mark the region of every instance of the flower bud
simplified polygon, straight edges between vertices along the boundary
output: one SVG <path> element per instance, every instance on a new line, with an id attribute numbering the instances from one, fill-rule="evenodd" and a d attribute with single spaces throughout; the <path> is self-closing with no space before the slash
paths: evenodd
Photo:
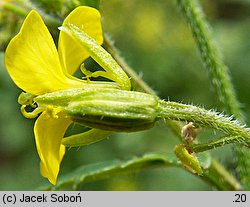
<path id="1" fill-rule="evenodd" d="M 191 153 L 186 149 L 184 145 L 180 144 L 181 145 L 176 145 L 174 151 L 176 155 L 182 163 L 186 169 L 192 172 L 193 173 L 198 173 L 196 174 L 201 175 L 203 174 L 203 170 L 195 154 L 196 153 Z"/>

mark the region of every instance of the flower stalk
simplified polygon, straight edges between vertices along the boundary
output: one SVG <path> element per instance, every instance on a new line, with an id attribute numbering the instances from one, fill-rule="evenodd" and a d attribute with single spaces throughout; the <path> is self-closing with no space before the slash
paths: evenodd
<path id="1" fill-rule="evenodd" d="M 242 140 L 242 137 L 238 135 L 228 135 L 230 136 L 225 136 L 218 139 L 214 140 L 210 142 L 199 144 L 192 144 L 188 146 L 188 148 L 189 150 L 197 153 L 214 149 L 220 147 L 222 147 L 228 144 L 235 143 L 240 143 L 249 147 L 249 144 L 246 145 L 246 141 L 245 143 L 244 138 Z"/>

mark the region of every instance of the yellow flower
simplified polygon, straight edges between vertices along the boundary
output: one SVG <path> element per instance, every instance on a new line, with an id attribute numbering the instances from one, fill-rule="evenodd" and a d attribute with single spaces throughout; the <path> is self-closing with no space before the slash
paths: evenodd
<path id="1" fill-rule="evenodd" d="M 80 65 L 89 55 L 87 51 L 63 32 L 60 33 L 58 47 L 58 51 L 50 34 L 41 17 L 36 11 L 32 10 L 25 19 L 20 31 L 10 42 L 6 50 L 5 57 L 5 64 L 9 74 L 17 86 L 28 93 L 35 96 L 71 88 L 83 88 L 87 85 L 86 81 L 78 79 L 72 76 Z M 72 122 L 70 119 L 64 116 L 61 110 L 46 108 L 36 121 L 34 128 L 35 139 L 38 152 L 40 159 L 41 174 L 49 180 L 52 184 L 56 184 L 56 182 L 59 171 L 61 161 L 65 152 L 65 148 L 61 143 L 63 137 L 67 128 Z M 63 25 L 70 23 L 82 29 L 90 36 L 95 39 L 98 44 L 102 44 L 103 40 L 102 31 L 99 12 L 93 8 L 81 6 L 70 13 L 64 21 Z"/>

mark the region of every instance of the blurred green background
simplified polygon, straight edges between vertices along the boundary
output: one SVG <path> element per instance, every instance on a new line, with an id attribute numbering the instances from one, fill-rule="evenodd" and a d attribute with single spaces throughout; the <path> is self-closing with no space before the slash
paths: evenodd
<path id="1" fill-rule="evenodd" d="M 170 1 L 160 0 L 156 1 L 146 0 L 128 0 L 124 1 L 110 0 L 101 2 L 100 8 L 103 18 L 103 26 L 104 32 L 111 36 L 122 55 L 128 63 L 158 94 L 161 98 L 203 106 L 207 109 L 211 108 L 223 111 L 221 106 L 210 83 L 209 76 L 202 64 L 201 59 L 190 31 L 174 0 Z M 0 190 L 33 190 L 42 185 L 48 183 L 45 179 L 40 176 L 39 167 L 39 159 L 36 151 L 33 132 L 34 120 L 29 120 L 23 117 L 20 112 L 20 107 L 17 102 L 17 97 L 21 91 L 14 85 L 4 68 L 3 61 L 3 53 L 0 53 L 0 96 L 1 104 L 0 127 Z M 201 3 L 213 30 L 214 37 L 220 45 L 226 64 L 230 67 L 231 76 L 244 112 L 248 121 L 250 109 L 249 79 L 250 75 L 250 0 L 202 0 Z M 68 149 L 61 166 L 60 176 L 70 172 L 80 166 L 97 162 L 115 159 L 126 159 L 130 157 L 143 155 L 148 152 L 173 153 L 173 148 L 179 141 L 173 133 L 167 128 L 163 122 L 158 122 L 153 129 L 141 132 L 131 133 L 114 133 L 107 140 L 82 148 L 74 148 Z M 212 190 L 212 187 L 183 169 L 167 168 L 159 168 L 129 173 L 98 181 L 89 183 L 82 186 L 81 190 Z M 21 23 L 22 19 L 12 14 L 8 14 L 0 20 L 0 40 L 1 48 L 4 48 L 4 37 L 11 34 L 7 30 L 12 32 L 11 36 L 19 30 L 21 24 L 4 26 L 4 20 L 9 19 Z M 230 170 L 231 166 L 232 154 L 228 146 L 210 152 Z M 200 141 L 211 137 L 215 134 L 208 130 L 204 130 L 199 137 Z M 59 0 L 55 1 L 50 1 L 53 6 L 49 9 L 56 11 Z M 78 128 L 74 125 L 68 133 L 74 133 Z"/>

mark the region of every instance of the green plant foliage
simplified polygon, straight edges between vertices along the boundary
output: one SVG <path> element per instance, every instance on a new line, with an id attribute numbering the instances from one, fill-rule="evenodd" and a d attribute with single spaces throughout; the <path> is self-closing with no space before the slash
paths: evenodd
<path id="1" fill-rule="evenodd" d="M 83 166 L 80 168 L 63 177 L 58 180 L 58 184 L 55 186 L 42 187 L 41 190 L 55 190 L 70 189 L 70 188 L 74 190 L 79 189 L 80 185 L 81 185 L 87 182 L 93 181 L 110 177 L 121 173 L 132 172 L 136 170 L 141 170 L 149 167 L 149 168 L 162 166 L 169 167 L 178 167 L 181 165 L 177 162 L 176 158 L 171 155 L 166 156 L 158 154 L 147 154 L 141 157 L 135 157 L 126 161 L 115 160 Z"/>
<path id="2" fill-rule="evenodd" d="M 15 0 L 0 2 L 0 50 L 4 51 L 9 41 L 18 31 L 23 20 L 31 9 L 36 9 L 42 16 L 54 39 L 58 39 L 59 29 L 63 20 L 76 6 L 85 5 L 100 9 L 105 33 L 103 47 L 97 45 L 83 32 L 70 24 L 60 28 L 88 50 L 92 57 L 85 61 L 81 69 L 83 73 L 75 73 L 80 78 L 85 75 L 87 80 L 102 81 L 112 80 L 117 83 L 108 84 L 111 92 L 122 89 L 129 90 L 131 80 L 132 90 L 139 94 L 136 100 L 138 105 L 132 107 L 126 102 L 123 108 L 119 106 L 111 108 L 110 101 L 117 105 L 118 100 L 114 99 L 111 93 L 100 92 L 86 100 L 72 100 L 70 96 L 65 100 L 59 91 L 59 99 L 51 101 L 50 93 L 47 100 L 25 94 L 18 97 L 21 91 L 16 88 L 6 72 L 3 61 L 4 52 L 0 53 L 0 97 L 2 110 L 0 118 L 0 190 L 31 190 L 41 186 L 40 190 L 77 190 L 81 189 L 100 190 L 116 189 L 119 185 L 121 189 L 146 190 L 157 189 L 166 190 L 236 190 L 249 189 L 249 162 L 250 131 L 244 123 L 249 125 L 250 97 L 248 90 L 249 64 L 249 35 L 250 9 L 248 1 L 224 0 L 211 2 L 207 0 L 199 2 L 195 0 L 160 1 L 140 0 L 136 1 L 64 0 L 49 1 L 45 0 Z M 57 185 L 51 186 L 40 177 L 38 168 L 39 162 L 33 139 L 32 129 L 33 121 L 24 119 L 21 115 L 17 101 L 22 105 L 28 105 L 27 113 L 39 104 L 49 106 L 59 107 L 79 121 L 71 125 L 62 142 L 68 149 L 60 174 Z M 110 126 L 122 123 L 123 128 L 128 123 L 121 114 L 125 109 L 128 116 L 133 116 L 137 106 L 143 115 L 144 106 L 148 99 L 143 96 L 154 97 L 153 116 L 149 123 L 154 123 L 154 127 L 144 131 L 128 133 Z M 182 128 L 190 122 L 202 129 L 190 143 L 183 137 Z M 138 118 L 134 123 L 129 122 L 130 128 L 139 123 Z M 116 115 L 118 110 L 119 122 L 112 117 Z M 122 131 L 122 133 L 113 133 L 104 130 Z M 204 65 L 209 74 L 201 72 Z M 135 101 L 131 94 L 129 101 Z M 209 83 L 215 87 L 212 91 Z M 105 112 L 108 117 L 101 117 Z M 95 129 L 88 129 L 94 124 Z M 233 143 L 233 150 L 228 146 Z M 128 95 L 134 92 L 123 92 Z M 176 148 L 177 157 L 173 154 Z M 92 125 L 86 125 L 89 120 Z M 72 147 L 82 147 L 77 150 Z M 98 187 L 98 182 L 104 184 Z M 136 176 L 133 172 L 140 172 Z M 98 117 L 95 116 L 98 108 Z M 105 127 L 101 128 L 100 122 Z M 90 118 L 84 115 L 90 114 Z M 147 111 L 149 116 L 153 115 Z M 187 172 L 186 168 L 192 172 Z"/>

